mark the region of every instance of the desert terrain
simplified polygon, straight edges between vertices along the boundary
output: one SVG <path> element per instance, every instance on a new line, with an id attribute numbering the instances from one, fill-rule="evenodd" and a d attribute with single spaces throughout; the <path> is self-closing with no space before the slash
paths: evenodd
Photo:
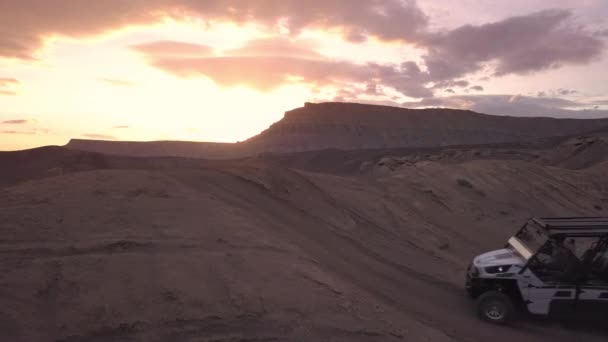
<path id="1" fill-rule="evenodd" d="M 390 131 L 380 140 L 378 135 L 331 125 L 332 129 L 291 129 L 299 138 L 273 134 L 279 147 L 283 138 L 295 143 L 290 151 L 266 148 L 253 137 L 254 154 L 219 160 L 191 158 L 165 149 L 164 156 L 142 156 L 141 150 L 131 153 L 91 152 L 74 142 L 65 147 L 51 146 L 31 150 L 0 153 L 0 327 L 2 341 L 100 342 L 104 341 L 605 341 L 607 332 L 600 327 L 578 327 L 536 318 L 523 318 L 507 327 L 480 322 L 464 289 L 465 269 L 475 255 L 500 247 L 530 216 L 608 216 L 608 134 L 603 121 L 576 120 L 552 126 L 536 136 L 523 120 L 509 127 L 498 122 L 502 134 L 490 134 L 484 120 L 474 129 L 479 133 L 444 131 L 445 144 L 421 135 L 416 145 Z M 332 145 L 335 129 L 363 136 L 360 145 L 348 150 Z M 89 149 L 107 144 L 89 141 Z"/>

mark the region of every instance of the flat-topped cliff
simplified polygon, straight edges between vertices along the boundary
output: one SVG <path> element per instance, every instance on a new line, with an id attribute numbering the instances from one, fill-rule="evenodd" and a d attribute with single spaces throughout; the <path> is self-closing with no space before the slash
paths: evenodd
<path id="1" fill-rule="evenodd" d="M 141 142 L 123 142 L 73 139 L 66 146 L 70 148 L 101 153 L 135 156 L 173 156 L 218 159 L 228 159 L 267 153 L 284 153 L 331 149 L 353 150 L 358 149 L 379 149 L 409 147 L 422 147 L 519 142 L 548 137 L 576 135 L 608 127 L 608 119 L 563 119 L 499 116 L 483 114 L 470 111 L 441 108 L 415 109 L 348 103 L 307 103 L 302 107 L 286 112 L 283 118 L 258 135 L 239 143 L 222 143 L 167 141 Z"/>

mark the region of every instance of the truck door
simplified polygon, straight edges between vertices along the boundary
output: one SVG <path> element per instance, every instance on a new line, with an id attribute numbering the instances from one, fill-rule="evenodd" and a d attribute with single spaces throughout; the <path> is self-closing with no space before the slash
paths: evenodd
<path id="1" fill-rule="evenodd" d="M 577 297 L 577 283 L 564 280 L 563 274 L 552 262 L 551 249 L 544 247 L 530 259 L 527 266 L 521 276 L 523 281 L 527 282 L 527 291 L 525 291 L 527 298 L 524 299 L 530 313 L 537 314 L 562 316 L 576 313 L 575 312 Z"/>
<path id="2" fill-rule="evenodd" d="M 533 314 L 562 316 L 567 315 L 574 314 L 576 306 L 577 287 L 573 284 L 564 284 L 546 277 L 542 279 L 538 278 L 533 272 L 527 270 L 522 274 L 524 277 L 528 276 L 527 281 L 526 298 L 524 298 L 526 304 L 529 312 Z"/>
<path id="3" fill-rule="evenodd" d="M 577 307 L 576 305 L 577 316 L 592 319 L 600 317 L 606 317 L 608 314 L 608 267 L 607 258 L 608 241 L 604 238 L 582 238 L 577 240 L 578 250 L 584 265 L 582 269 L 587 272 L 581 277 L 581 283 L 577 292 Z"/>
<path id="4" fill-rule="evenodd" d="M 576 309 L 577 315 L 584 317 L 594 318 L 605 317 L 608 313 L 608 284 L 599 285 L 583 284 L 578 291 L 578 301 Z"/>

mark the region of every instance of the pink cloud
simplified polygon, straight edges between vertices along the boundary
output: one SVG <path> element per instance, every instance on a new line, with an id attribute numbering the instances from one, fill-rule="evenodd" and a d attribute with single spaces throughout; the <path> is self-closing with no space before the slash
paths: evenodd
<path id="1" fill-rule="evenodd" d="M 253 22 L 272 28 L 277 28 L 280 23 L 295 35 L 305 28 L 333 29 L 343 32 L 347 39 L 359 41 L 368 36 L 372 36 L 387 40 L 414 40 L 427 24 L 428 19 L 413 0 L 390 0 L 380 1 L 358 0 L 311 0 L 307 1 L 295 0 L 228 0 L 224 1 L 208 0 L 154 0 L 150 1 L 134 0 L 77 1 L 67 0 L 41 1 L 29 0 L 0 1 L 0 21 L 5 29 L 0 37 L 0 56 L 26 59 L 31 58 L 48 35 L 61 35 L 73 37 L 96 35 L 123 27 L 136 24 L 152 24 L 169 17 L 179 20 L 194 17 L 210 21 L 230 21 L 238 24 Z"/>
<path id="2" fill-rule="evenodd" d="M 11 78 L 0 78 L 0 87 L 5 86 L 13 85 L 17 85 L 20 83 L 17 79 Z"/>
<path id="3" fill-rule="evenodd" d="M 325 57 L 314 50 L 319 46 L 311 40 L 291 39 L 284 37 L 275 37 L 271 38 L 249 41 L 245 46 L 223 52 L 224 54 L 229 56 L 250 57 L 262 57 L 266 56 L 271 57 L 292 57 L 312 59 L 325 59 Z"/>
<path id="4" fill-rule="evenodd" d="M 203 76 L 223 85 L 247 84 L 262 89 L 270 89 L 298 78 L 303 82 L 315 84 L 326 82 L 333 84 L 371 83 L 393 88 L 405 95 L 418 98 L 432 96 L 436 89 L 468 87 L 467 76 L 490 67 L 494 76 L 531 73 L 572 64 L 587 64 L 597 59 L 606 47 L 600 31 L 588 29 L 577 23 L 570 10 L 549 10 L 512 17 L 480 25 L 465 25 L 449 30 L 432 30 L 429 26 L 430 20 L 414 0 L 224 0 L 107 0 L 94 2 L 65 0 L 44 1 L 28 0 L 0 1 L 0 20 L 4 28 L 0 37 L 0 56 L 31 60 L 48 36 L 84 37 L 97 35 L 128 26 L 152 24 L 170 18 L 178 20 L 199 19 L 210 25 L 217 22 L 254 23 L 266 28 L 269 33 L 289 31 L 285 38 L 253 41 L 241 48 L 214 55 L 212 47 L 185 42 L 159 41 L 136 45 L 132 48 L 152 58 L 150 63 L 169 72 L 186 77 Z M 383 40 L 411 44 L 426 51 L 421 64 L 406 59 L 399 65 L 357 64 L 323 58 L 316 50 L 314 44 L 293 40 L 305 29 L 316 29 L 339 32 L 345 40 L 360 43 L 371 37 Z M 16 95 L 13 89 L 1 89 L 0 95 Z"/>
<path id="5" fill-rule="evenodd" d="M 14 89 L 10 89 L 13 88 L 21 83 L 16 79 L 14 78 L 0 78 L 0 95 L 12 96 L 17 95 L 17 93 Z"/>
<path id="6" fill-rule="evenodd" d="M 24 131 L 6 130 L 2 130 L 0 133 L 5 134 L 20 134 L 33 135 L 38 133 L 35 131 Z"/>
<path id="7" fill-rule="evenodd" d="M 82 135 L 84 137 L 95 139 L 112 140 L 116 140 L 116 138 L 110 135 L 100 134 L 91 133 L 87 133 Z"/>
<path id="8" fill-rule="evenodd" d="M 291 83 L 302 83 L 320 86 L 343 86 L 355 83 L 368 84 L 372 83 L 393 88 L 402 93 L 414 97 L 431 96 L 431 90 L 425 88 L 419 77 L 422 73 L 415 63 L 405 63 L 400 66 L 369 63 L 365 64 L 358 64 L 347 61 L 330 59 L 316 52 L 314 42 L 280 38 L 275 39 L 254 40 L 239 48 L 225 51 L 223 56 L 194 58 L 187 56 L 166 57 L 162 51 L 158 55 L 156 50 L 146 53 L 147 59 L 152 65 L 180 77 L 206 77 L 223 86 L 249 86 L 266 91 Z"/>
<path id="9" fill-rule="evenodd" d="M 28 120 L 24 119 L 16 119 L 12 120 L 5 120 L 1 122 L 4 124 L 25 124 L 29 122 Z"/>

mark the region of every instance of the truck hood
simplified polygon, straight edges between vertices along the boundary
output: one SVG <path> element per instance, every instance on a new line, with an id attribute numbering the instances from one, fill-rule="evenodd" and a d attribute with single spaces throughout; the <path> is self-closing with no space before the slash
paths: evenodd
<path id="1" fill-rule="evenodd" d="M 501 249 L 482 254 L 474 258 L 473 264 L 477 267 L 487 267 L 505 265 L 514 265 L 525 266 L 525 259 L 519 255 L 511 249 L 505 248 L 507 249 Z"/>

